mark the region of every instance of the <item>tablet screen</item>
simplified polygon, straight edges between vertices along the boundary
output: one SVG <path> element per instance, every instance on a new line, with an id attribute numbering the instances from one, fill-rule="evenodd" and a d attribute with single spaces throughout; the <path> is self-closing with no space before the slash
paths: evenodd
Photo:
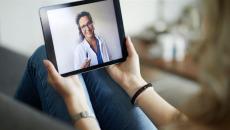
<path id="1" fill-rule="evenodd" d="M 65 76 L 84 72 L 106 66 L 112 64 L 124 61 L 127 55 L 126 49 L 124 43 L 124 33 L 120 10 L 119 4 L 119 0 L 95 0 L 91 1 L 83 1 L 65 4 L 46 7 L 41 8 L 40 13 L 43 30 L 46 46 L 46 50 L 48 59 L 52 61 L 59 73 Z"/>

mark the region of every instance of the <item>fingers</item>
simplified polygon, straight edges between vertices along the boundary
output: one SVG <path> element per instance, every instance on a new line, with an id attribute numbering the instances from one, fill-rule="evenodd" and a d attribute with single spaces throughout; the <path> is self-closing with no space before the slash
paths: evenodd
<path id="1" fill-rule="evenodd" d="M 81 68 L 86 68 L 90 66 L 91 59 L 86 59 L 84 63 L 82 64 Z"/>
<path id="2" fill-rule="evenodd" d="M 126 39 L 126 43 L 128 54 L 129 56 L 133 56 L 134 54 L 138 54 L 137 53 L 132 42 L 130 37 L 128 36 Z"/>
<path id="3" fill-rule="evenodd" d="M 43 60 L 43 62 L 47 70 L 48 74 L 49 75 L 51 79 L 59 79 L 61 76 L 60 75 L 56 70 L 53 64 L 48 60 Z"/>
<path id="4" fill-rule="evenodd" d="M 87 61 L 88 67 L 90 65 L 91 59 L 88 59 Z"/>

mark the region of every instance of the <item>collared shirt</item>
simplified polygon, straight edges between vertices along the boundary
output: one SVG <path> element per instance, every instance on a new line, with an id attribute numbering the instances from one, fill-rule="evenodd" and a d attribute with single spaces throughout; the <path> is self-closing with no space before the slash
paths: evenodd
<path id="1" fill-rule="evenodd" d="M 102 38 L 98 36 L 96 36 L 97 42 L 98 54 L 91 48 L 89 43 L 88 43 L 86 39 L 85 39 L 78 45 L 77 46 L 74 51 L 74 66 L 76 70 L 81 69 L 81 67 L 84 63 L 86 59 L 91 59 L 90 66 L 98 65 L 100 63 L 104 63 L 109 61 L 109 57 L 107 49 L 106 44 Z"/>

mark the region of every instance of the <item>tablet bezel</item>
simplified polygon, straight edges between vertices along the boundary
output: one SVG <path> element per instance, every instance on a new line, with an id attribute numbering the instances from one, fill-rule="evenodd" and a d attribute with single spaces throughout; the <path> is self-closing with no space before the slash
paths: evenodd
<path id="1" fill-rule="evenodd" d="M 48 60 L 49 60 L 53 63 L 55 67 L 58 72 L 57 62 L 55 54 L 53 42 L 50 28 L 48 18 L 47 11 L 55 9 L 58 9 L 63 8 L 76 6 L 89 4 L 92 3 L 104 1 L 108 1 L 106 0 L 89 0 L 91 1 L 86 0 L 84 1 L 80 1 L 62 4 L 49 6 L 43 7 L 39 9 L 40 18 L 43 32 L 43 36 L 44 36 L 46 52 Z M 118 0 L 111 0 L 113 1 L 116 18 L 116 21 L 119 35 L 120 43 L 122 51 L 122 58 L 105 63 L 88 67 L 89 68 L 79 69 L 81 70 L 76 70 L 62 74 L 61 75 L 65 77 L 68 76 L 72 75 L 87 72 L 96 69 L 104 67 L 110 65 L 123 62 L 125 61 L 128 55 L 125 42 L 125 36 L 122 18 L 120 5 L 120 1 Z"/>

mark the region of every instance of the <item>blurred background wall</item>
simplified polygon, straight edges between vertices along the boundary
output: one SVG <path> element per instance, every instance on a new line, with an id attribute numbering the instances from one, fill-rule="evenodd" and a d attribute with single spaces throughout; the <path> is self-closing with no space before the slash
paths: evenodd
<path id="1" fill-rule="evenodd" d="M 27 56 L 31 55 L 34 50 L 40 45 L 44 44 L 42 32 L 38 12 L 39 8 L 43 6 L 55 4 L 60 3 L 71 2 L 74 0 L 22 0 L 24 1 L 18 0 L 1 0 L 0 3 L 0 46 L 3 46 L 9 49 L 20 53 Z M 122 13 L 123 17 L 125 30 L 127 35 L 137 35 L 147 27 L 156 23 L 159 19 L 163 19 L 168 22 L 172 22 L 176 20 L 180 15 L 182 10 L 186 5 L 194 3 L 195 0 L 121 0 Z"/>

